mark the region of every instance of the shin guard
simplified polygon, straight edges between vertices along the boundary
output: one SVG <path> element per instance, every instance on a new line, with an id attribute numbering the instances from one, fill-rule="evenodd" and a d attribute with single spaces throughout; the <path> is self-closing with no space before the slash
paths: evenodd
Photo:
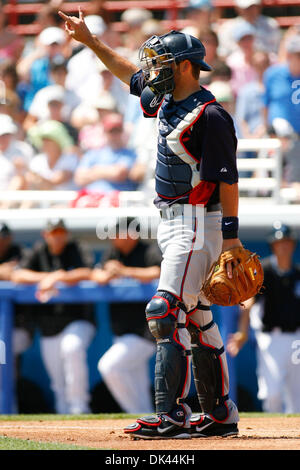
<path id="1" fill-rule="evenodd" d="M 188 326 L 188 330 L 191 336 L 192 350 L 192 363 L 195 386 L 200 406 L 203 413 L 210 413 L 225 402 L 228 398 L 227 390 L 225 392 L 225 382 L 228 381 L 228 374 L 226 360 L 223 356 L 224 354 L 224 346 L 217 347 L 212 344 L 204 342 L 202 335 L 204 331 L 217 327 L 213 321 L 202 327 L 190 319 Z M 224 407 L 225 414 L 227 409 Z M 224 419 L 227 417 L 224 415 Z"/>

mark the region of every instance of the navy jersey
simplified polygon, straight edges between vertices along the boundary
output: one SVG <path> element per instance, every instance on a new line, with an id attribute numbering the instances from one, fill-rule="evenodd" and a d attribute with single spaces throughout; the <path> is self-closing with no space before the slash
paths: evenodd
<path id="1" fill-rule="evenodd" d="M 151 117 L 158 116 L 159 120 L 158 129 L 159 129 L 155 180 L 157 196 L 154 203 L 159 207 L 176 203 L 189 204 L 201 204 L 205 206 L 219 202 L 219 182 L 223 181 L 231 185 L 239 180 L 236 164 L 236 153 L 237 141 L 232 118 L 216 100 L 208 90 L 202 88 L 184 100 L 175 102 L 172 95 L 166 95 L 163 100 L 154 107 L 151 115 L 144 110 L 144 115 Z M 131 93 L 137 96 L 141 95 L 145 85 L 141 71 L 132 76 L 131 83 Z"/>
<path id="2" fill-rule="evenodd" d="M 278 274 L 277 265 L 273 256 L 263 259 L 262 264 L 264 271 L 264 291 L 256 297 L 257 301 L 262 303 L 263 311 L 262 317 L 263 331 L 268 332 L 277 327 L 286 332 L 295 332 L 300 326 L 300 267 L 295 264 L 289 272 L 282 274 Z"/>

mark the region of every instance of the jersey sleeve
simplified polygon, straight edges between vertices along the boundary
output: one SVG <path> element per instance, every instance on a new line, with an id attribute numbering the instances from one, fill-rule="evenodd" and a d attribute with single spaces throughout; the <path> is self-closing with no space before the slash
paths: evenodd
<path id="1" fill-rule="evenodd" d="M 230 115 L 219 105 L 211 105 L 206 107 L 204 117 L 204 127 L 202 139 L 200 174 L 201 180 L 212 181 L 221 181 L 230 184 L 235 184 L 238 180 L 238 172 L 236 162 L 237 139 L 235 133 L 233 121 Z"/>

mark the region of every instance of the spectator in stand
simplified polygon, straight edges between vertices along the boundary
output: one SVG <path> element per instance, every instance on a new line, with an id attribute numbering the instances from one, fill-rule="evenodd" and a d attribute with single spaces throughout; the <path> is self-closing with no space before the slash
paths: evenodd
<path id="1" fill-rule="evenodd" d="M 29 165 L 29 168 L 25 176 L 26 178 L 27 189 L 50 190 L 54 189 L 65 190 L 75 190 L 76 186 L 73 181 L 73 176 L 78 164 L 78 157 L 74 152 L 72 139 L 63 124 L 57 121 L 47 121 L 39 125 L 33 126 L 28 133 L 29 137 L 33 143 L 41 152 L 32 159 Z"/>
<path id="2" fill-rule="evenodd" d="M 24 118 L 25 114 L 22 110 L 22 97 L 19 91 L 19 78 L 16 67 L 16 62 L 12 59 L 6 59 L 0 62 L 0 104 L 2 102 L 1 111 L 8 114 L 19 123 L 23 123 Z M 6 104 L 6 111 L 5 108 L 5 102 Z"/>
<path id="3" fill-rule="evenodd" d="M 103 120 L 103 127 L 106 135 L 107 145 L 99 149 L 91 149 L 84 154 L 76 171 L 74 179 L 77 185 L 82 187 L 88 190 L 100 193 L 108 193 L 112 191 L 128 191 L 136 189 L 136 184 L 129 180 L 129 171 L 136 159 L 136 155 L 134 151 L 128 148 L 125 135 L 122 115 L 115 113 L 109 113 Z"/>
<path id="4" fill-rule="evenodd" d="M 60 17 L 57 12 L 62 6 L 64 0 L 50 0 L 47 4 L 41 5 L 36 17 L 35 23 L 39 25 L 43 29 L 50 27 L 54 27 L 52 26 L 59 27 L 62 22 Z"/>
<path id="5" fill-rule="evenodd" d="M 216 61 L 214 68 L 210 73 L 210 84 L 214 81 L 221 81 L 230 82 L 232 77 L 232 72 L 231 68 L 227 65 L 225 61 L 224 61 L 220 59 Z"/>
<path id="6" fill-rule="evenodd" d="M 140 46 L 145 40 L 143 29 L 143 25 L 148 21 L 154 17 L 151 11 L 141 8 L 129 8 L 124 11 L 121 15 L 121 21 L 125 23 L 126 27 L 124 38 L 124 52 L 127 58 L 131 60 L 136 64 L 138 60 L 138 53 Z"/>
<path id="7" fill-rule="evenodd" d="M 265 91 L 263 81 L 264 72 L 270 65 L 270 61 L 269 54 L 261 51 L 256 51 L 253 56 L 252 64 L 256 71 L 257 75 L 257 80 L 252 81 L 241 88 L 238 94 L 236 104 L 236 111 L 235 115 L 237 124 L 240 130 L 240 138 L 260 138 L 267 135 L 267 130 L 265 125 L 264 110 L 264 103 L 263 99 Z"/>
<path id="8" fill-rule="evenodd" d="M 217 66 L 219 61 L 218 52 L 218 47 L 219 43 L 217 34 L 210 28 L 208 27 L 202 29 L 198 37 L 205 47 L 206 51 L 206 56 L 207 63 L 211 64 L 213 71 L 216 65 Z M 203 71 L 200 77 L 200 83 L 205 86 L 211 82 L 211 72 L 207 72 Z"/>
<path id="9" fill-rule="evenodd" d="M 19 140 L 17 136 L 18 128 L 15 122 L 7 114 L 0 114 L 0 164 L 1 168 L 0 181 L 0 191 L 25 189 L 25 174 L 32 159 L 34 154 L 33 148 L 26 142 Z M 5 203 L 2 202 L 1 207 L 3 208 Z"/>
<path id="10" fill-rule="evenodd" d="M 234 2 L 238 16 L 223 23 L 218 29 L 220 48 L 219 52 L 220 56 L 225 57 L 232 53 L 237 47 L 234 37 L 234 33 L 237 26 L 246 22 L 246 23 L 251 24 L 255 31 L 254 33 L 255 41 L 255 48 L 272 54 L 276 57 L 278 51 L 280 40 L 280 28 L 277 22 L 274 18 L 268 17 L 261 14 L 262 6 L 262 0 L 235 0 Z"/>
<path id="11" fill-rule="evenodd" d="M 122 410 L 128 413 L 153 413 L 153 402 L 149 371 L 149 361 L 155 352 L 155 343 L 149 334 L 144 314 L 145 302 L 124 303 L 119 302 L 110 304 L 110 316 L 112 329 L 114 337 L 113 344 L 99 360 L 98 369 L 108 388 Z M 139 227 L 136 227 L 136 220 L 127 219 L 123 222 L 118 221 L 116 233 L 116 238 L 111 240 L 111 245 L 103 254 L 100 267 L 96 267 L 92 273 L 92 279 L 102 284 L 109 279 L 132 278 L 142 283 L 152 281 L 158 278 L 160 274 L 161 254 L 156 243 L 145 243 L 139 239 Z"/>
<path id="12" fill-rule="evenodd" d="M 187 7 L 185 10 L 184 15 L 185 19 L 188 21 L 188 25 L 183 30 L 183 32 L 190 34 L 200 39 L 199 35 L 200 36 L 204 30 L 205 30 L 213 24 L 214 19 L 213 17 L 214 7 L 211 0 L 189 0 Z"/>
<path id="13" fill-rule="evenodd" d="M 7 26 L 7 17 L 3 9 L 3 3 L 1 0 L 0 5 L 0 61 L 7 59 L 11 59 L 15 61 L 19 60 L 23 51 L 25 42 L 23 37 L 17 34 L 11 30 L 9 26 Z"/>
<path id="14" fill-rule="evenodd" d="M 253 58 L 255 50 L 254 47 L 254 38 L 255 30 L 249 23 L 239 23 L 236 27 L 233 33 L 235 39 L 238 45 L 238 49 L 228 56 L 226 60 L 227 65 L 231 68 L 232 72 L 231 84 L 233 92 L 237 96 L 241 88 L 248 83 L 257 80 L 257 73 L 253 65 Z"/>
<path id="15" fill-rule="evenodd" d="M 298 202 L 300 199 L 300 161 L 299 157 L 300 153 L 300 134 L 296 133 L 291 125 L 285 119 L 279 118 L 275 118 L 272 123 L 272 128 L 269 129 L 270 137 L 278 138 L 281 142 L 281 146 L 283 159 L 283 169 L 282 186 L 293 188 L 294 190 L 293 202 Z"/>
<path id="16" fill-rule="evenodd" d="M 300 61 L 300 34 L 290 37 L 286 43 L 287 57 L 286 63 L 280 63 L 272 66 L 267 69 L 264 75 L 264 82 L 265 92 L 264 99 L 266 122 L 268 127 L 272 126 L 274 118 L 282 118 L 289 122 L 296 133 L 300 134 L 300 110 L 299 101 Z"/>
<path id="17" fill-rule="evenodd" d="M 79 133 L 79 143 L 82 150 L 86 151 L 89 149 L 95 149 L 103 147 L 107 143 L 106 136 L 103 126 L 102 122 L 106 115 L 110 114 L 112 112 L 117 112 L 117 104 L 115 99 L 111 93 L 107 92 L 103 92 L 98 99 L 95 99 L 94 106 L 97 111 L 97 118 L 96 122 L 86 125 L 81 126 Z"/>
<path id="18" fill-rule="evenodd" d="M 24 107 L 25 111 L 28 111 L 35 95 L 42 88 L 52 84 L 50 65 L 55 56 L 63 56 L 64 49 L 66 42 L 66 36 L 62 28 L 54 27 L 49 27 L 45 29 L 37 36 L 34 49 L 19 61 L 17 65 L 17 70 L 20 77 L 24 82 L 28 82 L 28 88 L 24 100 Z"/>
<path id="19" fill-rule="evenodd" d="M 131 135 L 131 139 L 129 143 L 131 148 L 133 148 L 137 156 L 135 161 L 129 173 L 129 178 L 139 186 L 136 188 L 144 194 L 144 204 L 152 206 L 156 193 L 155 192 L 155 182 L 154 178 L 155 174 L 156 160 L 157 132 L 157 123 L 156 119 L 146 119 L 142 115 L 136 125 L 134 130 Z M 145 139 L 145 135 L 147 135 L 147 139 Z"/>
<path id="20" fill-rule="evenodd" d="M 50 63 L 50 76 L 53 83 L 50 85 L 43 88 L 36 93 L 34 97 L 23 125 L 26 130 L 27 130 L 38 121 L 43 121 L 52 119 L 61 121 L 65 123 L 70 121 L 73 110 L 79 105 L 81 101 L 78 95 L 74 91 L 67 89 L 65 84 L 67 73 L 67 61 L 61 56 L 55 56 Z M 50 103 L 58 103 L 56 102 L 62 103 L 61 111 L 61 117 L 59 120 L 51 114 Z"/>
<path id="21" fill-rule="evenodd" d="M 93 105 L 93 101 L 100 93 L 103 87 L 102 79 L 99 73 L 98 64 L 99 60 L 93 52 L 88 47 L 79 47 L 75 44 L 72 56 L 70 58 L 67 65 L 68 71 L 66 79 L 66 88 L 76 93 L 83 102 Z M 85 17 L 86 23 L 93 34 L 104 40 L 107 28 L 105 23 L 101 17 L 97 15 L 89 15 Z"/>
<path id="22" fill-rule="evenodd" d="M 32 313 L 34 313 L 35 325 L 41 332 L 41 355 L 50 380 L 55 399 L 55 412 L 77 414 L 90 412 L 89 405 L 89 383 L 87 357 L 87 350 L 95 334 L 95 323 L 92 305 L 79 303 L 65 304 L 58 303 L 52 304 L 47 302 L 51 296 L 56 295 L 56 285 L 61 282 L 69 285 L 73 285 L 90 276 L 90 261 L 80 245 L 70 238 L 70 234 L 63 221 L 58 219 L 48 221 L 43 234 L 43 241 L 36 244 L 28 255 L 22 261 L 20 269 L 15 270 L 12 279 L 16 283 L 37 285 L 36 295 L 40 303 L 31 306 Z"/>

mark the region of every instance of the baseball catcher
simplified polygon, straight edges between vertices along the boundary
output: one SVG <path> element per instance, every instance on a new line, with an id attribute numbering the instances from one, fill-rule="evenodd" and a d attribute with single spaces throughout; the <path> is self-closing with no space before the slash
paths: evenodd
<path id="1" fill-rule="evenodd" d="M 156 415 L 143 417 L 124 430 L 128 434 L 139 439 L 171 439 L 213 436 L 230 436 L 238 434 L 238 409 L 229 396 L 229 378 L 225 351 L 219 331 L 211 312 L 211 298 L 206 296 L 202 288 L 221 252 L 230 252 L 234 255 L 221 262 L 231 286 L 240 290 L 244 280 L 235 272 L 248 265 L 240 254 L 237 258 L 235 249 L 243 250 L 238 235 L 238 174 L 236 164 L 236 153 L 237 141 L 232 119 L 211 93 L 199 85 L 199 77 L 202 70 L 207 71 L 212 69 L 204 60 L 206 52 L 201 40 L 176 30 L 160 36 L 154 35 L 141 46 L 139 55 L 141 68 L 137 67 L 90 33 L 84 21 L 83 13 L 79 12 L 79 18 L 59 13 L 65 21 L 66 32 L 90 48 L 112 73 L 129 85 L 131 94 L 140 97 L 141 107 L 146 118 L 158 118 L 158 138 L 155 182 L 157 196 L 154 202 L 160 213 L 160 222 L 157 234 L 157 240 L 163 256 L 160 278 L 157 293 L 146 306 L 146 317 L 150 332 L 156 338 L 157 349 L 155 371 L 155 395 Z M 193 416 L 186 399 L 189 391 L 191 379 L 191 365 L 200 406 L 203 413 Z M 254 269 L 253 256 L 250 262 L 254 277 L 258 277 L 258 266 Z M 227 302 L 238 298 L 227 292 Z M 211 290 L 215 291 L 212 278 Z M 224 301 L 220 294 L 217 301 Z"/>

